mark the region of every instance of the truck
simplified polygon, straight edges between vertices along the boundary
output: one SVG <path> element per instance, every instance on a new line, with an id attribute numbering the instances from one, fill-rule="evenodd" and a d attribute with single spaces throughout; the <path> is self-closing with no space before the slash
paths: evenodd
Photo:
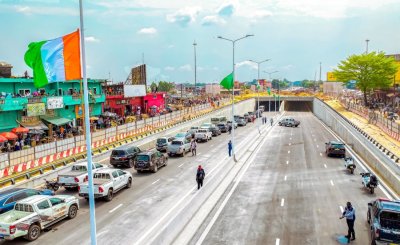
<path id="1" fill-rule="evenodd" d="M 79 184 L 83 183 L 88 180 L 87 179 L 88 174 L 87 166 L 87 162 L 83 162 L 81 163 L 77 163 L 72 166 L 70 171 L 64 174 L 62 174 L 58 175 L 57 182 L 67 190 L 71 190 L 75 188 L 78 188 Z M 101 169 L 105 168 L 107 167 L 103 165 L 95 162 L 93 162 L 93 172 L 95 172 Z"/>
<path id="2" fill-rule="evenodd" d="M 36 195 L 21 200 L 16 203 L 13 210 L 0 215 L 0 239 L 12 240 L 18 237 L 23 237 L 30 241 L 36 240 L 40 235 L 41 231 L 66 218 L 72 219 L 76 217 L 79 207 L 79 201 L 77 197 L 66 195 L 57 195 L 53 196 L 41 195 Z"/>
<path id="3" fill-rule="evenodd" d="M 190 151 L 190 140 L 186 138 L 175 138 L 168 146 L 167 150 L 168 156 L 177 155 L 185 156 L 184 155 L 185 153 Z"/>
<path id="4" fill-rule="evenodd" d="M 383 198 L 379 198 L 374 201 L 369 203 L 368 204 L 367 221 L 370 225 L 370 229 L 371 245 L 382 244 L 400 244 L 400 202 L 387 199 Z"/>
<path id="5" fill-rule="evenodd" d="M 211 123 L 214 124 L 225 123 L 227 122 L 227 118 L 224 116 L 221 116 L 217 117 L 211 118 Z"/>
<path id="6" fill-rule="evenodd" d="M 197 142 L 201 141 L 205 141 L 207 142 L 208 140 L 212 140 L 212 132 L 207 128 L 202 128 L 198 130 L 197 130 L 195 134 L 195 139 Z"/>
<path id="7" fill-rule="evenodd" d="M 93 178 L 94 198 L 103 198 L 108 202 L 112 200 L 115 193 L 125 188 L 130 188 L 132 184 L 132 180 L 133 178 L 131 172 L 125 171 L 118 169 L 106 168 L 108 169 L 102 169 L 93 174 Z M 84 183 L 79 185 L 79 196 L 84 197 L 87 201 L 89 198 L 89 192 L 88 183 Z"/>

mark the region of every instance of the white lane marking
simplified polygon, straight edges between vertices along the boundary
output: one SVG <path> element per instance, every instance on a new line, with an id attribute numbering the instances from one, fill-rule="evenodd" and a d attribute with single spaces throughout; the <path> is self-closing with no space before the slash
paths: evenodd
<path id="1" fill-rule="evenodd" d="M 289 139 L 292 140 L 292 138 Z"/>
<path id="2" fill-rule="evenodd" d="M 290 150 L 289 149 L 288 154 L 290 154 Z"/>
<path id="3" fill-rule="evenodd" d="M 109 211 L 109 213 L 112 213 L 113 212 L 122 206 L 123 206 L 123 204 L 119 204 L 119 205 Z"/>
<path id="4" fill-rule="evenodd" d="M 281 201 L 281 207 L 285 206 L 284 205 L 284 198 L 282 198 Z"/>
<path id="5" fill-rule="evenodd" d="M 184 164 L 185 163 L 183 163 L 179 165 L 178 168 L 182 167 Z"/>
<path id="6" fill-rule="evenodd" d="M 213 147 L 214 145 L 215 144 L 211 144 L 210 147 Z"/>
<path id="7" fill-rule="evenodd" d="M 316 141 L 316 139 L 313 140 Z"/>
<path id="8" fill-rule="evenodd" d="M 152 183 L 152 185 L 158 182 L 159 181 L 161 180 L 159 179 L 158 179 Z"/>
<path id="9" fill-rule="evenodd" d="M 196 154 L 199 155 L 201 155 L 201 153 Z"/>
<path id="10" fill-rule="evenodd" d="M 284 181 L 286 181 L 287 180 L 287 176 L 285 174 Z"/>
<path id="11" fill-rule="evenodd" d="M 324 164 L 324 167 L 327 168 L 327 166 L 328 165 Z"/>
<path id="12" fill-rule="evenodd" d="M 99 162 L 103 162 L 107 160 L 109 160 L 109 158 L 105 158 L 101 160 L 96 161 Z"/>
<path id="13" fill-rule="evenodd" d="M 344 210 L 343 206 L 339 206 L 339 207 L 341 211 L 342 214 Z"/>
<path id="14" fill-rule="evenodd" d="M 289 161 L 286 161 L 286 164 L 289 164 Z"/>
<path id="15" fill-rule="evenodd" d="M 276 238 L 276 242 L 275 245 L 279 245 L 280 243 L 280 239 L 278 238 Z"/>
<path id="16" fill-rule="evenodd" d="M 331 185 L 334 186 L 334 184 L 332 180 L 330 180 Z"/>
<path id="17" fill-rule="evenodd" d="M 317 148 L 319 148 L 319 145 L 317 145 Z"/>
<path id="18" fill-rule="evenodd" d="M 322 156 L 322 153 L 320 153 L 320 156 Z"/>
<path id="19" fill-rule="evenodd" d="M 291 143 L 289 143 L 289 146 L 291 146 Z"/>

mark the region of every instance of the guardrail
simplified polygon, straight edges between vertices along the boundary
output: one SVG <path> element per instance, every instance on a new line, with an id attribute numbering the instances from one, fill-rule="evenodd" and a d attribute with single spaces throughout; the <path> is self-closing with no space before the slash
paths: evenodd
<path id="1" fill-rule="evenodd" d="M 181 120 L 175 119 L 172 120 L 166 124 L 161 126 L 157 128 L 149 128 L 149 130 L 135 135 L 131 135 L 113 142 L 96 147 L 92 150 L 92 155 L 97 155 L 105 152 L 117 147 L 125 144 L 132 143 L 133 141 L 141 139 L 152 134 L 158 133 L 169 128 L 176 126 L 179 124 L 196 119 L 205 115 L 212 112 L 217 112 L 225 108 L 227 106 L 221 106 L 218 108 L 213 110 L 212 108 L 207 108 L 202 111 L 198 112 L 194 115 L 184 115 Z M 18 182 L 22 180 L 28 180 L 33 177 L 37 176 L 56 169 L 63 166 L 67 166 L 69 164 L 77 162 L 79 160 L 85 159 L 87 155 L 85 150 L 83 152 L 76 154 L 72 156 L 57 160 L 51 162 L 28 170 L 23 172 L 17 173 L 11 176 L 4 178 L 0 180 L 0 188 L 2 188 L 10 185 L 14 185 Z"/>

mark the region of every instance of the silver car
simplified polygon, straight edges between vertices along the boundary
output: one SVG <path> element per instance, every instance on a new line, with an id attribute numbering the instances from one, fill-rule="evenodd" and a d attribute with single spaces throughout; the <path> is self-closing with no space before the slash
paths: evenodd
<path id="1" fill-rule="evenodd" d="M 168 145 L 167 152 L 169 156 L 178 155 L 184 156 L 185 153 L 190 151 L 190 140 L 186 138 L 178 138 L 176 139 L 175 139 Z"/>

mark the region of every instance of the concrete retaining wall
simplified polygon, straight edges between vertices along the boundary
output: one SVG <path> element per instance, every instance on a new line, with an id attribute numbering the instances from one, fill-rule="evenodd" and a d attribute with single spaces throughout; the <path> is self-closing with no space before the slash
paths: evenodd
<path id="1" fill-rule="evenodd" d="M 326 104 L 318 99 L 314 99 L 313 107 L 313 111 L 315 115 L 335 132 L 356 152 L 357 152 L 369 166 L 372 169 L 379 175 L 379 178 L 383 178 L 385 181 L 395 192 L 400 193 L 400 168 L 398 164 L 377 147 L 369 140 L 359 132 L 340 115 Z"/>

